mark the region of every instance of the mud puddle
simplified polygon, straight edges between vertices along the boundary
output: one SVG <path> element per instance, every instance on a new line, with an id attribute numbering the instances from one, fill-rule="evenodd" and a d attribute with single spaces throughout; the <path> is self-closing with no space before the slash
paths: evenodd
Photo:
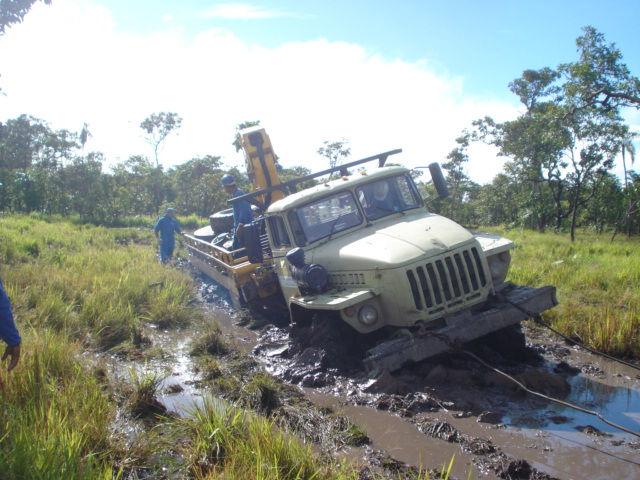
<path id="1" fill-rule="evenodd" d="M 232 310 L 228 303 L 220 302 L 216 289 L 207 279 L 201 279 L 201 295 L 218 319 L 224 332 L 244 351 L 249 352 L 273 375 L 302 388 L 307 398 L 320 407 L 329 405 L 361 427 L 371 439 L 370 448 L 385 451 L 399 462 L 415 466 L 441 467 L 456 454 L 455 477 L 463 478 L 640 478 L 640 439 L 610 427 L 595 417 L 531 397 L 467 357 L 450 354 L 409 366 L 393 374 L 372 380 L 356 361 L 348 358 L 341 364 L 337 362 L 332 348 L 301 348 L 290 340 L 289 327 L 278 327 L 247 319 L 246 314 Z M 581 351 L 562 342 L 535 327 L 526 330 L 528 346 L 521 358 L 508 357 L 480 345 L 475 352 L 490 363 L 523 381 L 531 388 L 599 412 L 608 419 L 636 431 L 640 431 L 640 378 L 637 371 Z M 371 460 L 367 449 L 356 449 L 352 454 Z"/>
<path id="2" fill-rule="evenodd" d="M 385 434 L 385 419 L 395 417 L 430 438 L 419 451 L 437 451 L 444 442 L 458 444 L 452 450 L 467 456 L 459 459 L 464 468 L 473 463 L 473 475 L 492 475 L 528 478 L 640 478 L 640 443 L 637 437 L 619 431 L 593 416 L 526 395 L 501 377 L 467 358 L 456 355 L 446 355 L 408 367 L 376 380 L 369 379 L 364 371 L 348 366 L 347 372 L 326 366 L 322 351 L 308 349 L 298 354 L 290 355 L 293 350 L 286 330 L 272 327 L 263 332 L 254 350 L 273 374 L 304 387 L 310 398 L 318 394 L 341 399 L 345 416 L 373 432 L 372 441 L 389 452 L 397 445 L 394 457 L 413 465 L 429 457 L 424 453 L 416 455 L 413 441 L 393 443 L 393 433 Z M 532 332 L 525 362 L 503 357 L 482 347 L 478 353 L 534 389 L 601 413 L 605 418 L 635 431 L 640 431 L 640 389 L 637 371 L 571 348 L 540 332 Z"/>

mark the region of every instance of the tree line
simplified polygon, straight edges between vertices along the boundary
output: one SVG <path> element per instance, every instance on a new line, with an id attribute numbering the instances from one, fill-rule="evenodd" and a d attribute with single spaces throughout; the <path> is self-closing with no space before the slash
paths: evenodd
<path id="1" fill-rule="evenodd" d="M 486 117 L 474 121 L 456 140 L 456 146 L 442 163 L 451 194 L 448 199 L 436 200 L 432 185 L 418 181 L 431 209 L 468 226 L 502 224 L 544 230 L 568 231 L 574 240 L 577 227 L 591 227 L 600 232 L 607 231 L 640 234 L 640 176 L 631 170 L 635 159 L 634 141 L 637 135 L 626 123 L 623 116 L 626 109 L 640 109 L 640 82 L 623 62 L 620 50 L 593 27 L 585 27 L 576 41 L 578 57 L 576 61 L 537 70 L 528 70 L 509 84 L 509 89 L 520 101 L 522 108 L 518 118 L 503 122 Z M 144 119 L 139 126 L 153 150 L 153 160 L 137 154 L 106 169 L 104 155 L 98 152 L 85 152 L 85 145 L 91 134 L 86 123 L 79 132 L 64 129 L 54 130 L 43 120 L 24 115 L 0 123 L 0 210 L 81 216 L 84 221 L 111 225 L 130 215 L 155 215 L 170 203 L 181 213 L 205 216 L 227 207 L 226 196 L 218 184 L 225 171 L 219 156 L 209 155 L 190 159 L 166 170 L 158 159 L 162 143 L 181 126 L 181 116 L 172 112 L 158 112 Z M 492 145 L 506 160 L 504 169 L 487 185 L 476 184 L 465 172 L 470 147 L 477 142 Z M 318 151 L 332 167 L 349 157 L 348 140 L 337 141 L 325 141 Z M 304 166 L 281 171 L 285 179 L 310 173 Z M 620 180 L 612 171 L 616 157 L 623 159 L 624 175 Z M 238 124 L 233 144 L 240 150 L 238 133 L 241 128 L 258 125 L 258 120 Z M 231 171 L 242 186 L 247 186 L 246 175 L 234 167 Z"/>

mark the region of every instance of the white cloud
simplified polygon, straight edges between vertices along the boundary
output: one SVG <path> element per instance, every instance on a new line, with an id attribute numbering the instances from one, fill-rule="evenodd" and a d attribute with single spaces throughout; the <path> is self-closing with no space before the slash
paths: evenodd
<path id="1" fill-rule="evenodd" d="M 400 147 L 405 152 L 392 160 L 411 167 L 445 159 L 460 131 L 476 118 L 489 114 L 501 121 L 516 115 L 516 105 L 490 99 L 470 98 L 465 92 L 462 78 L 434 73 L 426 61 L 410 62 L 375 55 L 358 45 L 321 39 L 307 42 L 290 42 L 273 49 L 246 43 L 229 32 L 213 28 L 192 37 L 169 27 L 153 34 L 132 35 L 119 30 L 108 9 L 88 1 L 57 0 L 49 7 L 37 3 L 23 24 L 12 27 L 0 41 L 0 84 L 8 95 L 0 98 L 0 120 L 27 113 L 46 119 L 53 127 L 79 129 L 87 121 L 93 135 L 86 148 L 103 151 L 111 163 L 137 153 L 152 154 L 142 137 L 139 122 L 153 111 L 177 111 L 184 119 L 179 135 L 168 138 L 160 158 L 166 167 L 198 155 L 211 154 L 223 155 L 227 164 L 241 166 L 244 159 L 231 146 L 236 123 L 259 118 L 267 129 L 284 166 L 304 165 L 314 170 L 326 167 L 316 151 L 324 140 L 344 137 L 351 140 L 353 159 Z M 468 171 L 476 181 L 487 182 L 501 169 L 502 162 L 490 148 L 478 147 L 473 149 Z"/>
<path id="2" fill-rule="evenodd" d="M 214 6 L 202 12 L 203 18 L 234 20 L 244 20 L 267 19 L 294 16 L 290 13 L 281 11 L 265 9 L 259 6 L 243 3 L 222 3 Z"/>

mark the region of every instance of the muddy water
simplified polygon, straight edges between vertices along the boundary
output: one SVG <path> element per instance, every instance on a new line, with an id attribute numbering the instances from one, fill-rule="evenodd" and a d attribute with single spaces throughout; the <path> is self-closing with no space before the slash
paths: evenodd
<path id="1" fill-rule="evenodd" d="M 384 450 L 397 460 L 416 466 L 440 467 L 456 455 L 455 475 L 460 478 L 490 478 L 496 475 L 496 465 L 506 459 L 523 459 L 540 472 L 528 478 L 543 478 L 544 473 L 559 478 L 640 478 L 640 439 L 610 427 L 595 417 L 518 393 L 512 388 L 487 383 L 487 371 L 470 360 L 444 358 L 444 380 L 441 384 L 432 381 L 434 365 L 416 365 L 395 373 L 389 387 L 370 394 L 365 389 L 372 383 L 363 371 L 346 373 L 325 368 L 319 385 L 304 390 L 308 398 L 319 406 L 330 406 L 364 429 L 370 438 L 374 449 Z M 640 432 L 640 372 L 567 346 L 542 331 L 528 331 L 526 336 L 539 356 L 538 363 L 506 365 L 521 373 L 542 372 L 551 380 L 559 378 L 569 386 L 566 400 L 599 412 L 612 421 Z M 216 291 L 208 293 L 208 283 L 203 281 L 204 296 L 225 332 L 244 351 L 254 351 L 257 359 L 273 374 L 288 380 L 287 374 L 298 359 L 291 355 L 287 328 L 268 327 L 258 332 L 237 325 L 239 317 L 224 303 L 215 303 Z M 496 454 L 472 454 L 462 445 L 429 436 L 421 426 L 444 421 L 464 436 L 492 443 L 498 449 Z M 408 398 L 415 399 L 418 394 L 434 399 L 437 407 L 407 412 L 401 405 Z M 478 414 L 483 411 L 497 412 L 499 425 L 478 422 Z M 381 398 L 399 401 L 400 409 L 380 408 Z M 295 378 L 294 383 L 305 385 L 304 378 Z"/>
<path id="2" fill-rule="evenodd" d="M 305 391 L 307 397 L 318 407 L 330 407 L 337 413 L 347 417 L 366 432 L 371 442 L 370 446 L 375 449 L 384 451 L 396 460 L 417 467 L 439 468 L 444 470 L 451 460 L 456 459 L 451 473 L 456 477 L 463 478 L 477 478 L 481 472 L 473 465 L 473 457 L 461 452 L 457 445 L 445 442 L 435 442 L 418 431 L 415 426 L 399 417 L 370 407 L 346 404 L 341 402 L 337 397 L 320 393 L 308 387 Z M 492 474 L 484 478 L 496 478 Z"/>

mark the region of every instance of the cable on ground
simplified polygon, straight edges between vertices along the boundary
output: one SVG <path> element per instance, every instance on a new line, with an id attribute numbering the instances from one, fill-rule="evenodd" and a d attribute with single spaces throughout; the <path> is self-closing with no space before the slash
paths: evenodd
<path id="1" fill-rule="evenodd" d="M 554 403 L 594 416 L 598 418 L 606 424 L 627 433 L 640 438 L 640 433 L 618 424 L 607 419 L 598 412 L 585 408 L 567 401 L 561 400 L 544 394 L 531 389 L 512 376 L 491 365 L 481 358 L 473 353 L 460 347 L 452 342 L 446 335 L 434 333 L 429 334 L 445 343 L 451 349 L 464 354 L 472 358 L 482 365 L 506 378 L 528 393 Z"/>

